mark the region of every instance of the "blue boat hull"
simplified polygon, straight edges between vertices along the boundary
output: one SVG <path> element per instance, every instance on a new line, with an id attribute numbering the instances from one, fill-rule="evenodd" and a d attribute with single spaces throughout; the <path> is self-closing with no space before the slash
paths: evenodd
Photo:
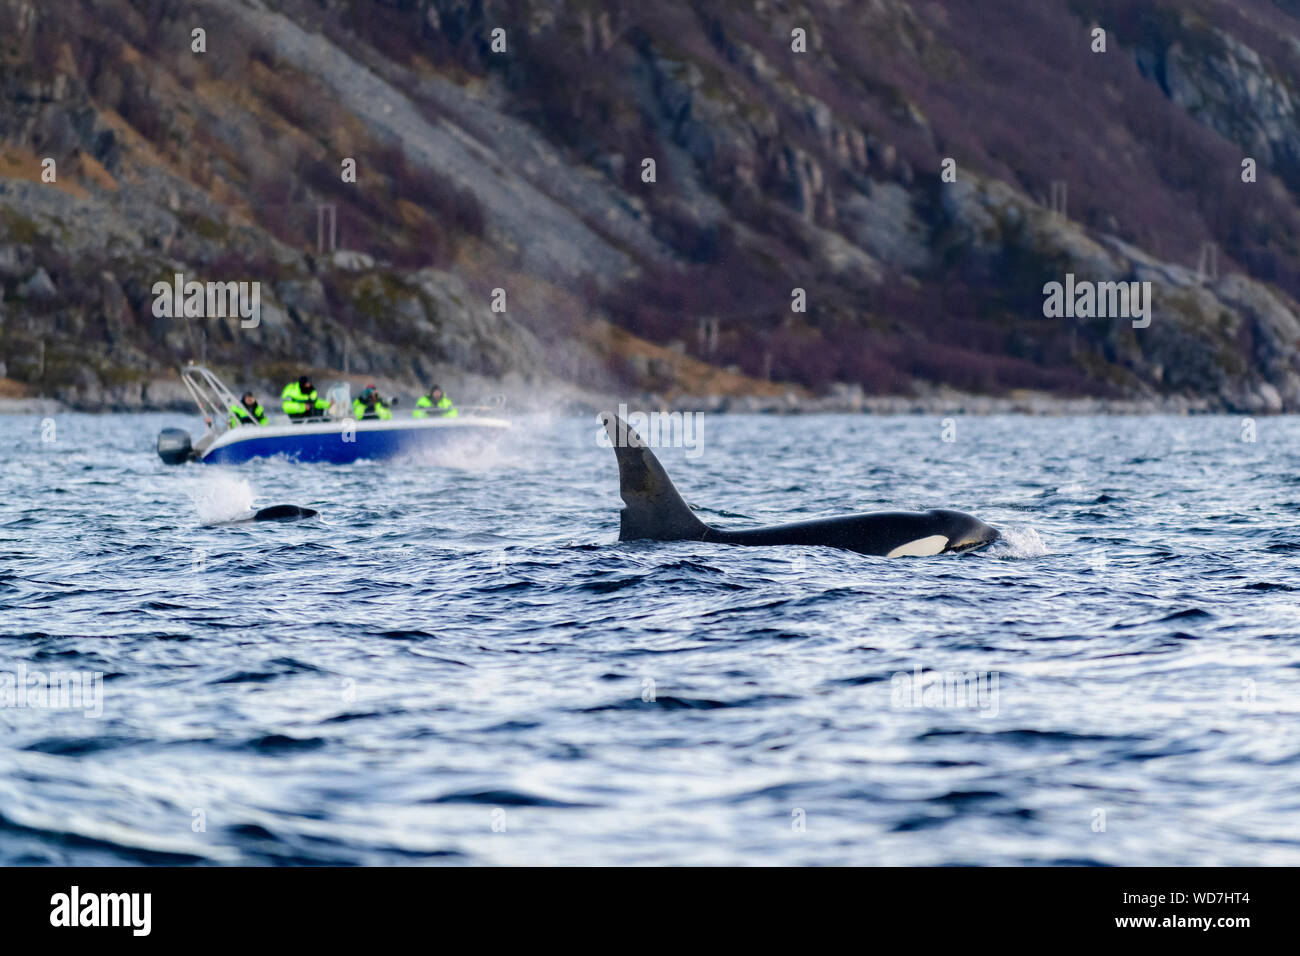
<path id="1" fill-rule="evenodd" d="M 205 463 L 222 464 L 235 464 L 258 458 L 282 456 L 290 460 L 344 464 L 366 459 L 384 459 L 402 457 L 447 447 L 451 445 L 479 444 L 500 434 L 500 429 L 469 426 L 443 429 L 413 428 L 409 429 L 357 430 L 348 434 L 320 432 L 245 438 L 212 448 L 200 460 Z"/>

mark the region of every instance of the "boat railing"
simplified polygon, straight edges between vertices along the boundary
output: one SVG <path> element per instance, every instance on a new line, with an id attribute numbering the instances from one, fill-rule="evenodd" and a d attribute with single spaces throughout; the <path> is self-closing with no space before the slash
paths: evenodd
<path id="1" fill-rule="evenodd" d="M 198 406 L 209 429 L 216 432 L 225 431 L 228 427 L 228 421 L 232 407 L 239 404 L 239 400 L 229 388 L 207 367 L 190 363 L 181 370 L 181 380 Z"/>
<path id="2" fill-rule="evenodd" d="M 218 434 L 228 429 L 231 409 L 240 404 L 239 398 L 206 366 L 191 363 L 181 369 L 181 379 L 203 416 L 209 430 Z M 338 420 L 351 416 L 350 387 L 347 382 L 336 382 L 325 392 L 331 403 L 330 411 L 311 420 Z M 505 395 L 498 394 L 484 398 L 477 404 L 459 407 L 459 411 L 468 414 L 488 414 L 499 411 L 506 403 Z"/>

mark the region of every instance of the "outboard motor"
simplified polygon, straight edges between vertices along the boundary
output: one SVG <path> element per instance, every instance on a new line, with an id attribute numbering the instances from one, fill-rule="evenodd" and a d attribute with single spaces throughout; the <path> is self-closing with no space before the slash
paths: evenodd
<path id="1" fill-rule="evenodd" d="M 166 428 L 161 431 L 157 443 L 157 453 L 164 463 L 171 465 L 181 464 L 193 458 L 193 452 L 190 434 L 182 429 L 174 428 Z"/>

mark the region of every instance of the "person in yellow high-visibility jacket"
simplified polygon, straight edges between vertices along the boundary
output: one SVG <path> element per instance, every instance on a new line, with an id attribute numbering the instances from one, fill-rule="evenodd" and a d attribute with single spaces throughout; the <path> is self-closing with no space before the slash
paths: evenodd
<path id="1" fill-rule="evenodd" d="M 243 395 L 240 403 L 231 406 L 229 418 L 230 427 L 236 427 L 240 425 L 268 425 L 268 419 L 262 407 L 251 391 L 246 391 Z"/>
<path id="2" fill-rule="evenodd" d="M 329 406 L 329 401 L 318 396 L 309 376 L 302 376 L 296 382 L 292 382 L 285 386 L 281 396 L 282 409 L 293 421 L 302 421 L 311 418 L 322 417 Z"/>
<path id="3" fill-rule="evenodd" d="M 439 386 L 434 385 L 427 395 L 423 395 L 417 400 L 415 409 L 412 414 L 414 418 L 425 418 L 430 414 L 443 417 L 458 417 L 458 411 L 450 400 L 442 391 Z"/>
<path id="4" fill-rule="evenodd" d="M 353 416 L 356 420 L 369 419 L 391 419 L 391 412 L 381 400 L 379 394 L 374 386 L 367 386 L 353 402 Z"/>

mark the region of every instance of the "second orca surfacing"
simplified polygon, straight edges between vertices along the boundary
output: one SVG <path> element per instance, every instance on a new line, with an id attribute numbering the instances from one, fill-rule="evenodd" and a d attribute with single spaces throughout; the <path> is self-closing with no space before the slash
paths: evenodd
<path id="1" fill-rule="evenodd" d="M 889 557 L 924 556 L 972 550 L 998 540 L 1000 532 L 974 517 L 957 511 L 937 509 L 924 512 L 883 512 L 859 514 L 741 530 L 716 529 L 699 520 L 674 487 L 659 461 L 636 432 L 613 413 L 605 413 L 600 418 L 613 444 L 619 467 L 621 497 L 626 505 L 621 514 L 620 541 L 645 539 L 663 541 L 688 540 L 739 545 L 764 546 L 795 545 L 834 547 L 863 554 Z"/>
<path id="2" fill-rule="evenodd" d="M 318 516 L 319 512 L 313 509 L 287 504 L 268 506 L 245 516 L 222 521 L 216 524 L 228 525 L 244 524 L 254 522 L 279 522 L 294 521 Z"/>

